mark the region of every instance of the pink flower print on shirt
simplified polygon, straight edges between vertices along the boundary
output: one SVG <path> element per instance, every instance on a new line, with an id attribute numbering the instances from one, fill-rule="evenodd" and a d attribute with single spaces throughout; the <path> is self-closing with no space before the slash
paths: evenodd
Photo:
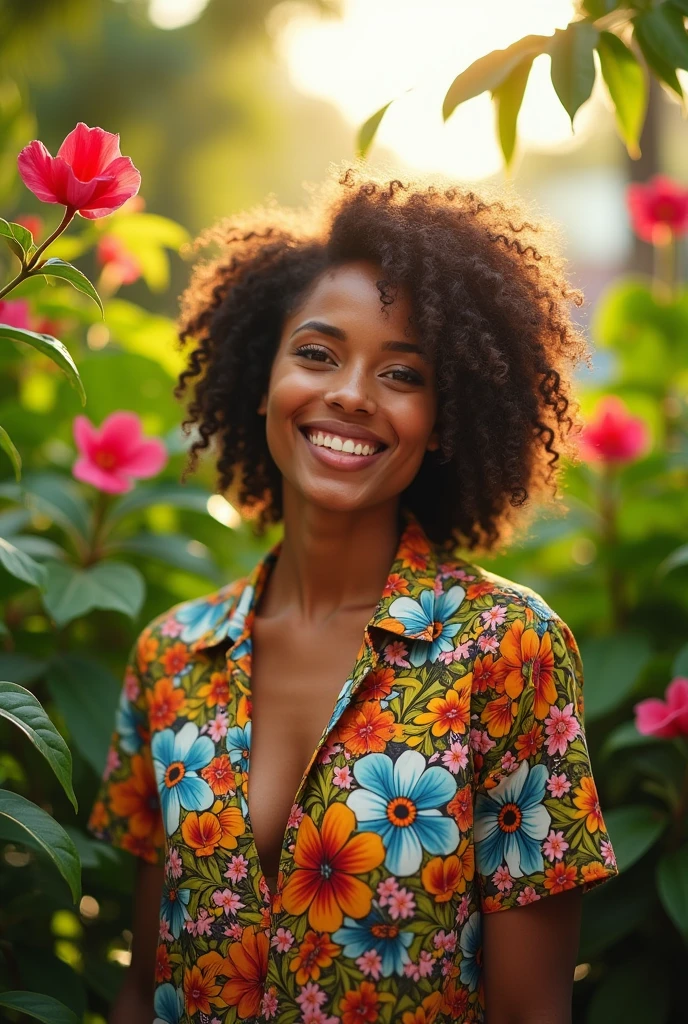
<path id="1" fill-rule="evenodd" d="M 271 945 L 280 953 L 285 953 L 291 948 L 295 940 L 291 931 L 283 927 L 279 927 L 271 939 Z"/>
<path id="2" fill-rule="evenodd" d="M 471 747 L 476 751 L 485 754 L 496 745 L 496 741 L 491 739 L 485 731 L 475 728 L 470 730 L 469 738 Z"/>
<path id="3" fill-rule="evenodd" d="M 610 866 L 616 866 L 616 859 L 611 845 L 607 840 L 603 840 L 600 847 L 602 856 L 603 856 L 605 865 Z"/>
<path id="4" fill-rule="evenodd" d="M 563 756 L 569 743 L 578 735 L 580 725 L 573 712 L 573 702 L 560 709 L 555 706 L 550 706 L 550 715 L 545 720 L 546 734 L 549 738 L 547 744 L 547 752 L 552 756 L 555 752 Z"/>
<path id="5" fill-rule="evenodd" d="M 215 718 L 211 720 L 199 730 L 202 733 L 208 733 L 213 742 L 218 743 L 227 734 L 228 728 L 228 718 L 227 711 L 219 710 Z"/>
<path id="6" fill-rule="evenodd" d="M 228 937 L 234 940 L 241 940 L 243 932 L 243 928 L 241 924 L 237 922 L 225 927 L 223 934 Z"/>
<path id="7" fill-rule="evenodd" d="M 332 781 L 333 785 L 343 790 L 349 790 L 354 782 L 352 771 L 348 766 L 334 767 L 333 777 Z"/>
<path id="8" fill-rule="evenodd" d="M 315 982 L 309 982 L 302 987 L 300 993 L 295 997 L 300 1006 L 304 1016 L 319 1011 L 323 1003 L 327 1001 L 327 994 Z"/>
<path id="9" fill-rule="evenodd" d="M 455 741 L 450 745 L 449 749 L 442 754 L 442 762 L 452 773 L 456 774 L 460 770 L 465 769 L 468 763 L 468 756 L 469 748 L 468 744 L 464 745 L 459 741 Z"/>
<path id="10" fill-rule="evenodd" d="M 513 886 L 513 880 L 508 868 L 503 865 L 500 865 L 492 876 L 492 881 L 500 892 L 509 892 Z"/>
<path id="11" fill-rule="evenodd" d="M 209 913 L 207 909 L 201 907 L 197 920 L 188 919 L 185 923 L 186 930 L 193 936 L 206 935 L 211 936 L 211 927 L 215 919 Z"/>
<path id="12" fill-rule="evenodd" d="M 517 896 L 517 903 L 520 905 L 526 905 L 538 900 L 542 897 L 530 886 L 526 886 L 524 890 Z"/>
<path id="13" fill-rule="evenodd" d="M 499 640 L 495 634 L 484 633 L 478 638 L 477 643 L 481 653 L 491 652 L 493 653 L 499 651 Z"/>
<path id="14" fill-rule="evenodd" d="M 298 804 L 294 803 L 291 809 L 287 824 L 287 828 L 297 828 L 304 816 L 304 811 Z"/>
<path id="15" fill-rule="evenodd" d="M 366 977 L 371 976 L 376 980 L 380 979 L 382 967 L 382 958 L 376 950 L 372 949 L 364 952 L 361 956 L 356 959 L 356 963 L 360 970 Z"/>
<path id="16" fill-rule="evenodd" d="M 377 887 L 377 891 L 380 906 L 386 906 L 393 895 L 398 891 L 399 887 L 397 880 L 394 876 L 390 876 L 379 883 Z"/>
<path id="17" fill-rule="evenodd" d="M 406 919 L 412 917 L 416 909 L 415 900 L 412 893 L 404 888 L 398 888 L 387 900 L 388 911 L 391 917 L 395 920 L 399 918 Z"/>
<path id="18" fill-rule="evenodd" d="M 501 765 L 505 772 L 510 773 L 519 767 L 519 763 L 512 751 L 508 751 L 501 757 Z"/>
<path id="19" fill-rule="evenodd" d="M 218 889 L 212 895 L 212 899 L 216 906 L 221 907 L 226 915 L 234 914 L 246 905 L 240 899 L 238 894 L 233 892 L 227 888 L 222 890 Z"/>
<path id="20" fill-rule="evenodd" d="M 169 876 L 175 879 L 179 879 L 181 877 L 183 869 L 182 859 L 176 847 L 171 847 L 169 851 L 166 863 L 166 870 Z"/>
<path id="21" fill-rule="evenodd" d="M 162 917 L 159 924 L 159 936 L 162 941 L 168 942 L 172 942 L 174 938 L 170 930 L 168 922 L 166 918 Z"/>
<path id="22" fill-rule="evenodd" d="M 459 926 L 463 925 L 468 918 L 470 913 L 470 900 L 468 894 L 462 896 L 456 911 L 456 921 Z"/>
<path id="23" fill-rule="evenodd" d="M 485 629 L 494 629 L 505 621 L 507 613 L 507 609 L 503 606 L 494 606 L 493 608 L 483 611 L 480 617 L 484 625 Z"/>
<path id="24" fill-rule="evenodd" d="M 124 691 L 127 699 L 131 702 L 136 701 L 140 693 L 140 687 L 136 676 L 131 672 L 126 672 L 124 679 Z"/>
<path id="25" fill-rule="evenodd" d="M 405 644 L 400 641 L 393 641 L 384 648 L 383 655 L 385 661 L 389 664 L 405 668 L 409 668 L 410 664 L 407 658 L 408 654 L 408 650 Z"/>
<path id="26" fill-rule="evenodd" d="M 405 975 L 411 977 L 414 981 L 418 981 L 422 977 L 428 977 L 432 975 L 434 964 L 434 959 L 430 953 L 426 951 L 421 951 L 418 962 L 417 963 L 411 962 L 404 965 L 403 972 Z"/>
<path id="27" fill-rule="evenodd" d="M 103 778 L 107 780 L 112 773 L 120 766 L 120 759 L 118 753 L 114 748 L 110 748 L 106 759 L 106 763 L 103 775 Z"/>
<path id="28" fill-rule="evenodd" d="M 266 1019 L 270 1019 L 276 1015 L 278 1008 L 278 1001 L 275 987 L 272 986 L 264 993 L 261 1005 L 261 1013 Z"/>
<path id="29" fill-rule="evenodd" d="M 434 935 L 433 942 L 435 947 L 448 953 L 452 953 L 455 950 L 457 938 L 456 933 L 452 931 L 446 932 L 444 930 L 440 930 Z"/>
<path id="30" fill-rule="evenodd" d="M 224 873 L 224 877 L 229 879 L 235 884 L 247 877 L 248 871 L 248 860 L 242 855 L 233 855 L 230 860 L 227 869 Z"/>
<path id="31" fill-rule="evenodd" d="M 563 796 L 571 789 L 571 782 L 568 780 L 566 775 L 562 773 L 561 775 L 552 775 L 546 785 L 551 795 L 558 798 Z"/>
<path id="32" fill-rule="evenodd" d="M 548 859 L 552 861 L 563 858 L 565 850 L 569 848 L 569 844 L 564 840 L 563 831 L 556 832 L 551 830 L 543 843 L 542 849 Z"/>
<path id="33" fill-rule="evenodd" d="M 165 621 L 161 627 L 161 634 L 166 637 L 175 638 L 181 635 L 184 627 L 174 617 L 170 617 Z"/>
<path id="34" fill-rule="evenodd" d="M 323 764 L 329 764 L 333 758 L 338 754 L 341 749 L 341 744 L 337 743 L 325 743 L 321 749 L 317 759 L 318 763 Z"/>

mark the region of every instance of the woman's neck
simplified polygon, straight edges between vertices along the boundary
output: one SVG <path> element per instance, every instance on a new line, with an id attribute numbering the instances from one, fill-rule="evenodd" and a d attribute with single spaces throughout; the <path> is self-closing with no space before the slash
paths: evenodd
<path id="1" fill-rule="evenodd" d="M 337 613 L 376 607 L 381 595 L 399 542 L 398 499 L 366 509 L 350 512 L 333 512 L 305 502 L 286 485 L 284 489 L 284 539 L 261 605 L 261 616 L 283 615 L 286 611 L 311 624 L 323 623 Z"/>

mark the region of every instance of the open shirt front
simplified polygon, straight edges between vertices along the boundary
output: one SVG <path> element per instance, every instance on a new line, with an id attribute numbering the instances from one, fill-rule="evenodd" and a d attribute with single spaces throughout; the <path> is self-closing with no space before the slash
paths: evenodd
<path id="1" fill-rule="evenodd" d="M 236 1021 L 317 1024 L 421 1024 L 484 1020 L 480 915 L 515 908 L 579 885 L 588 890 L 619 872 L 599 804 L 583 728 L 582 664 L 574 636 L 564 621 L 533 591 L 459 558 L 432 543 L 409 513 L 381 600 L 368 625 L 351 675 L 345 682 L 297 790 L 283 839 L 276 893 L 271 897 L 260 864 L 246 803 L 251 743 L 251 629 L 255 608 L 280 550 L 274 547 L 248 576 L 207 597 L 179 604 L 144 628 L 131 654 L 101 789 L 88 825 L 97 836 L 165 868 L 155 980 L 155 1021 L 167 1024 L 232 1024 Z"/>

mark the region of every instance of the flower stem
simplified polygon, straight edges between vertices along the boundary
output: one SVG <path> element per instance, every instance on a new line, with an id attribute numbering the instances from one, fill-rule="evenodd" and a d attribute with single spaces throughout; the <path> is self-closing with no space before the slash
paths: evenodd
<path id="1" fill-rule="evenodd" d="M 613 465 L 604 464 L 600 490 L 600 510 L 602 525 L 602 534 L 607 550 L 609 561 L 607 568 L 607 575 L 612 614 L 612 624 L 615 631 L 621 631 L 625 627 L 627 615 L 625 596 L 625 581 L 620 567 L 613 562 L 618 546 L 617 505 L 615 491 L 615 473 Z"/>
<path id="2" fill-rule="evenodd" d="M 53 233 L 41 244 L 28 262 L 23 264 L 20 271 L 15 278 L 10 281 L 7 285 L 0 290 L 0 299 L 2 298 L 21 283 L 21 282 L 34 274 L 39 272 L 36 268 L 36 264 L 42 254 L 47 248 L 59 235 L 63 233 L 76 214 L 76 209 L 71 207 L 67 207 L 62 220 Z"/>
<path id="3" fill-rule="evenodd" d="M 99 492 L 96 501 L 93 514 L 90 542 L 86 551 L 84 561 L 84 565 L 88 566 L 97 562 L 100 558 L 102 554 L 101 547 L 103 528 L 110 502 L 109 496 L 104 492 Z"/>

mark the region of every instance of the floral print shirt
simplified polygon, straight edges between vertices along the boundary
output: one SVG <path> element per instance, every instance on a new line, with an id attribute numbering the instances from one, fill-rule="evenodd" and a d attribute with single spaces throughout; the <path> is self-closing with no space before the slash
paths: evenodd
<path id="1" fill-rule="evenodd" d="M 368 625 L 351 676 L 345 682 L 297 790 L 283 840 L 276 893 L 271 896 L 262 873 L 247 806 L 251 743 L 251 630 L 254 611 L 280 548 L 273 548 L 249 576 L 208 597 L 180 604 L 145 627 L 135 646 L 125 680 L 104 779 L 88 825 L 95 834 L 151 862 L 164 863 L 154 998 L 155 1024 L 233 1024 L 238 1021 L 283 1024 L 422 1024 L 485 1020 L 481 948 L 482 914 L 502 912 L 581 886 L 586 891 L 618 873 L 595 787 L 583 726 L 582 663 L 569 626 L 533 591 L 432 545 L 416 520 L 409 514 L 381 600 Z"/>

